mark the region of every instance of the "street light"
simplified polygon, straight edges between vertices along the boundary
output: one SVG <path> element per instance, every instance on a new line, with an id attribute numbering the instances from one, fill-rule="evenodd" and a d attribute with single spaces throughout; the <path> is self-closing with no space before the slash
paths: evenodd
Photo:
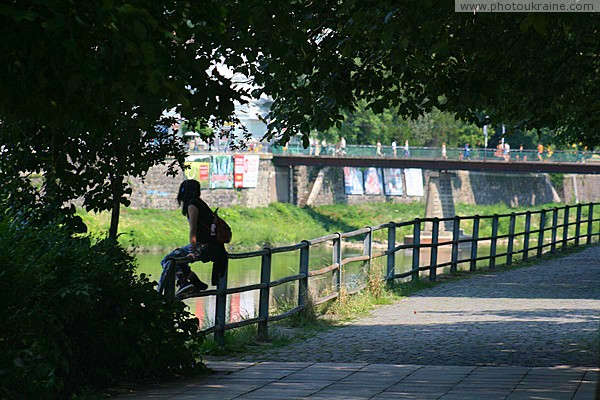
<path id="1" fill-rule="evenodd" d="M 490 119 L 488 115 L 486 115 L 484 119 L 483 132 L 484 130 L 484 163 L 486 160 L 487 151 L 488 141 L 488 125 L 490 121 Z"/>

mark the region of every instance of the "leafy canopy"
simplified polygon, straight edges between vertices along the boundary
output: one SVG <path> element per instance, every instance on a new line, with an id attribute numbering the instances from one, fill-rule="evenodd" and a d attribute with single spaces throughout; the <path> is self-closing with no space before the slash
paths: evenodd
<path id="1" fill-rule="evenodd" d="M 306 136 L 311 130 L 325 130 L 342 119 L 341 109 L 355 110 L 358 99 L 364 99 L 376 114 L 387 108 L 397 108 L 401 116 L 414 118 L 434 108 L 455 112 L 459 118 L 481 124 L 482 113 L 477 110 L 485 110 L 496 124 L 504 123 L 524 129 L 550 127 L 567 140 L 583 141 L 590 145 L 599 144 L 600 138 L 596 133 L 600 125 L 598 95 L 599 43 L 597 37 L 600 18 L 597 14 L 520 14 L 516 13 L 490 14 L 454 13 L 454 2 L 449 0 L 433 1 L 414 0 L 365 2 L 358 0 L 327 1 L 299 1 L 280 2 L 246 1 L 238 12 L 253 16 L 252 22 L 232 33 L 251 43 L 248 47 L 260 51 L 255 79 L 262 85 L 261 90 L 273 96 L 272 135 L 287 127 L 284 138 L 299 132 Z"/>
<path id="2" fill-rule="evenodd" d="M 273 100 L 266 137 L 286 141 L 299 132 L 307 145 L 310 132 L 340 127 L 345 114 L 361 109 L 360 100 L 376 115 L 390 108 L 404 118 L 416 118 L 432 110 L 449 111 L 465 122 L 481 123 L 483 109 L 494 121 L 525 129 L 549 127 L 566 140 L 599 145 L 600 112 L 598 71 L 600 64 L 597 34 L 600 16 L 593 14 L 480 14 L 454 13 L 454 1 L 408 0 L 397 1 L 211 0 L 202 2 L 106 0 L 100 3 L 59 0 L 40 0 L 33 2 L 6 1 L 0 8 L 0 36 L 3 52 L 0 62 L 0 172 L 11 200 L 23 200 L 31 187 L 28 173 L 44 173 L 43 185 L 34 195 L 52 211 L 65 202 L 84 195 L 86 209 L 114 209 L 127 202 L 127 176 L 143 176 L 149 167 L 173 157 L 181 167 L 185 153 L 179 137 L 156 128 L 157 123 L 168 127 L 174 121 L 163 114 L 167 109 L 187 120 L 190 127 L 233 120 L 234 103 L 268 94 Z M 207 140 L 215 131 L 203 130 Z"/>

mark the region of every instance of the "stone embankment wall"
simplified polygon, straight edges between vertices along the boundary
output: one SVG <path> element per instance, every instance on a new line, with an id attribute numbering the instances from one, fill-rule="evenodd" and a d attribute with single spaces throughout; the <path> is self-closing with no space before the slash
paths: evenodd
<path id="1" fill-rule="evenodd" d="M 468 204 L 489 205 L 501 203 L 514 207 L 521 206 L 538 205 L 562 201 L 549 179 L 547 174 L 539 174 L 535 173 L 529 174 L 488 173 L 465 171 L 458 171 L 453 181 L 453 192 L 455 202 Z"/>
<path id="2" fill-rule="evenodd" d="M 474 204 L 495 204 L 502 203 L 512 206 L 539 205 L 559 201 L 573 203 L 577 199 L 581 202 L 600 201 L 600 176 L 590 175 L 579 175 L 574 179 L 569 175 L 565 175 L 562 187 L 553 187 L 547 174 L 517 174 L 458 171 L 452 181 L 454 200 L 461 203 Z M 213 207 L 222 207 L 236 205 L 251 207 L 263 207 L 275 202 L 289 202 L 302 205 L 306 204 L 320 170 L 320 167 L 274 167 L 269 154 L 262 154 L 260 161 L 258 183 L 257 188 L 233 189 L 213 189 L 203 188 L 202 197 Z M 143 182 L 139 179 L 132 179 L 131 207 L 136 208 L 149 208 L 172 209 L 177 208 L 176 198 L 179 185 L 183 178 L 181 171 L 177 177 L 166 177 L 166 166 L 158 166 L 151 169 Z M 355 204 L 379 202 L 402 202 L 424 201 L 424 197 L 372 195 L 345 195 L 343 169 L 330 167 L 323 170 L 319 190 L 311 196 L 311 205 L 344 204 Z M 425 191 L 427 190 L 428 171 L 424 171 Z"/>
<path id="3" fill-rule="evenodd" d="M 251 207 L 265 207 L 274 202 L 287 202 L 289 198 L 288 172 L 287 168 L 277 168 L 272 164 L 270 154 L 261 155 L 259 167 L 258 183 L 256 188 L 232 189 L 216 189 L 202 188 L 201 197 L 212 207 L 230 206 L 237 205 Z M 176 199 L 179 187 L 184 177 L 181 171 L 174 177 L 166 175 L 167 167 L 161 165 L 150 169 L 143 182 L 139 179 L 132 179 L 131 184 L 133 191 L 130 199 L 132 208 L 145 208 L 174 209 L 178 208 Z"/>
<path id="4" fill-rule="evenodd" d="M 561 194 L 561 199 L 567 203 L 574 203 L 579 202 L 584 203 L 596 201 L 600 201 L 600 175 L 570 175 L 564 175 L 562 188 L 557 188 Z"/>

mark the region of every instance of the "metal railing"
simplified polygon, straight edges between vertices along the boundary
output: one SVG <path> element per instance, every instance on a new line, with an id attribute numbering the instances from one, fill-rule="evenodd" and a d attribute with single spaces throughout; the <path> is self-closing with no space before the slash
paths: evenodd
<path id="1" fill-rule="evenodd" d="M 595 152 L 584 150 L 567 150 L 545 151 L 539 157 L 537 150 L 527 149 L 521 150 L 512 148 L 506 157 L 500 149 L 486 148 L 471 148 L 467 159 L 463 148 L 447 148 L 445 158 L 442 154 L 442 149 L 437 147 L 409 147 L 409 158 L 439 160 L 445 159 L 456 160 L 472 160 L 496 162 L 517 162 L 521 161 L 534 162 L 573 163 L 582 163 L 591 162 L 600 163 L 600 152 Z M 283 147 L 273 147 L 269 150 L 274 154 L 279 155 L 333 156 L 346 157 L 368 157 L 401 158 L 406 157 L 403 147 L 398 146 L 395 153 L 391 146 L 383 146 L 378 150 L 377 146 L 369 145 L 348 145 L 343 149 L 336 145 L 318 146 L 310 146 L 306 149 L 300 144 L 294 144 Z"/>
<path id="2" fill-rule="evenodd" d="M 225 331 L 251 324 L 258 324 L 259 337 L 267 338 L 268 332 L 268 323 L 284 319 L 303 310 L 306 306 L 310 297 L 313 304 L 320 304 L 339 297 L 343 291 L 348 296 L 364 289 L 365 283 L 348 290 L 344 277 L 347 266 L 356 263 L 362 263 L 369 269 L 374 259 L 386 257 L 384 279 L 389 283 L 400 279 L 416 281 L 426 274 L 430 281 L 435 281 L 440 268 L 454 274 L 460 269 L 475 271 L 481 267 L 495 269 L 503 257 L 505 266 L 513 264 L 518 256 L 523 262 L 532 257 L 540 258 L 544 252 L 554 253 L 566 250 L 568 245 L 578 246 L 600 240 L 600 214 L 598 203 L 589 203 L 522 212 L 481 216 L 457 216 L 453 218 L 426 218 L 403 222 L 392 222 L 343 233 L 336 233 L 292 245 L 229 255 L 229 259 L 240 259 L 261 258 L 261 270 L 259 283 L 239 287 L 227 288 L 227 273 L 220 277 L 217 288 L 193 294 L 187 297 L 216 297 L 214 324 L 203 331 L 207 334 L 214 333 L 216 342 L 223 344 Z M 259 308 L 257 316 L 232 323 L 226 322 L 227 295 L 259 289 Z M 289 282 L 298 282 L 297 303 L 295 307 L 285 312 L 272 316 L 270 312 L 270 289 Z M 273 280 L 271 276 L 272 256 L 276 254 L 299 251 L 299 256 L 296 274 Z M 332 263 L 310 270 L 310 249 L 323 244 L 332 245 Z M 332 274 L 333 289 L 332 293 L 316 298 L 311 297 L 310 284 L 311 278 Z M 175 259 L 168 265 L 166 284 L 161 293 L 172 299 L 175 294 Z M 410 252 L 413 260 L 407 271 L 396 271 L 396 253 L 400 251 Z M 357 239 L 362 239 L 362 254 L 344 257 L 344 244 Z M 449 261 L 439 262 L 439 251 L 443 247 L 450 250 Z M 489 245 L 489 254 L 481 255 L 478 250 L 484 245 Z M 442 232 L 441 228 L 448 222 L 452 224 L 451 232 Z M 506 250 L 498 253 L 498 244 L 506 245 Z M 374 235 L 379 237 L 380 246 L 374 246 Z M 401 245 L 396 243 L 402 234 L 405 239 Z M 468 255 L 461 259 L 459 249 Z"/>

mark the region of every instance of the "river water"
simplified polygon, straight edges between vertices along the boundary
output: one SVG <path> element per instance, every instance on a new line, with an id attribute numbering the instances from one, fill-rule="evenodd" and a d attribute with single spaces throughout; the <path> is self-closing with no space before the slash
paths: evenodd
<path id="1" fill-rule="evenodd" d="M 260 283 L 260 269 L 261 257 L 229 260 L 228 284 L 230 288 Z M 258 316 L 259 290 L 228 295 L 227 307 L 228 322 L 233 322 Z M 286 253 L 272 254 L 271 281 L 299 273 L 300 250 Z M 297 306 L 298 288 L 297 282 L 289 282 L 271 289 L 270 296 L 271 309 L 284 310 Z M 215 308 L 215 296 L 187 299 L 186 303 L 194 315 L 201 321 L 201 325 L 207 327 L 213 325 Z M 369 265 L 364 262 L 355 262 L 345 265 L 342 275 L 344 284 L 349 291 L 366 282 Z M 157 280 L 162 270 L 160 263 L 165 254 L 147 253 L 137 254 L 138 273 L 145 273 L 152 279 Z M 333 252 L 330 246 L 311 246 L 310 253 L 309 270 L 316 270 L 332 264 Z M 309 287 L 312 296 L 316 298 L 332 293 L 333 287 L 333 273 L 309 279 Z M 412 250 L 399 250 L 395 256 L 396 274 L 411 270 L 412 264 Z M 198 263 L 192 264 L 193 270 L 197 273 L 201 280 L 210 284 L 212 263 Z M 384 256 L 373 260 L 370 267 L 379 273 L 383 277 L 388 258 Z M 438 263 L 448 262 L 451 258 L 451 246 L 440 246 L 438 253 Z M 362 247 L 343 246 L 343 258 L 362 254 Z M 420 255 L 420 266 L 427 266 L 430 261 L 430 250 L 422 249 Z M 478 250 L 478 257 L 490 255 L 490 246 L 479 245 Z M 470 248 L 459 249 L 459 260 L 470 258 Z M 497 245 L 497 255 L 506 252 L 506 245 Z M 478 268 L 487 268 L 489 261 L 485 260 L 478 262 Z M 499 257 L 496 261 L 496 266 L 505 263 L 507 257 Z M 459 270 L 468 270 L 469 263 L 459 264 Z M 422 272 L 423 279 L 427 279 L 427 272 Z M 438 274 L 449 271 L 447 267 L 444 271 L 438 270 Z M 521 246 L 515 245 L 515 251 L 520 250 Z M 520 259 L 521 255 L 516 255 L 514 259 Z M 374 249 L 375 253 L 384 249 Z"/>

